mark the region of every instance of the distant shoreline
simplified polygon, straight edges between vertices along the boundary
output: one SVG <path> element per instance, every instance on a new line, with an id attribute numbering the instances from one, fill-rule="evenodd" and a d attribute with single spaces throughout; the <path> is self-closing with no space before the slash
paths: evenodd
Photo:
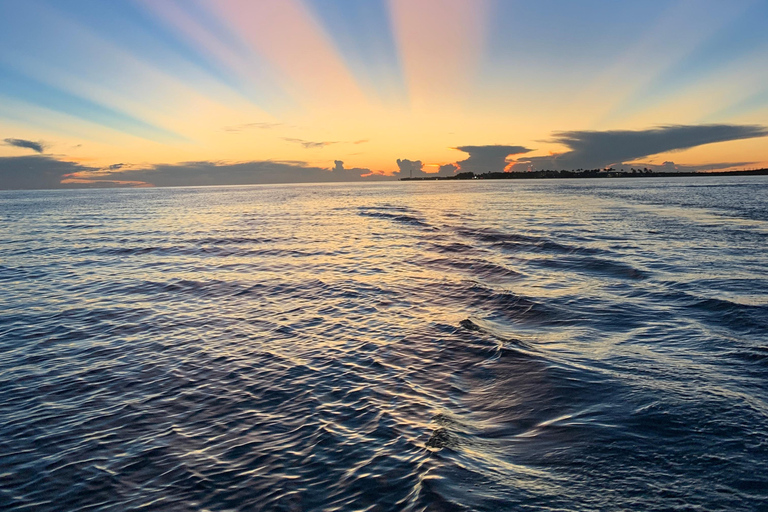
<path id="1" fill-rule="evenodd" d="M 440 176 L 412 177 L 400 178 L 399 181 L 429 181 L 487 179 L 575 179 L 616 178 L 647 178 L 670 177 L 698 177 L 721 176 L 745 176 L 768 175 L 768 167 L 763 169 L 728 171 L 706 172 L 658 172 L 647 169 L 637 169 L 629 171 L 617 171 L 612 169 L 604 170 L 597 169 L 593 170 L 561 171 L 503 172 L 476 174 L 469 172 L 460 173 L 453 176 Z"/>

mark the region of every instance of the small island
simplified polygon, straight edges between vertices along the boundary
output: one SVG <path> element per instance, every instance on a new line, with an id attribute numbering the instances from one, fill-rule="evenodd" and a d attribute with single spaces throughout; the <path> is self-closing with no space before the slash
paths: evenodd
<path id="1" fill-rule="evenodd" d="M 400 178 L 400 181 L 421 181 L 487 179 L 556 179 L 601 178 L 647 178 L 670 177 L 684 177 L 741 176 L 768 175 L 768 168 L 745 170 L 723 171 L 683 171 L 679 172 L 657 171 L 646 168 L 632 168 L 628 171 L 623 169 L 605 168 L 606 169 L 546 170 L 519 172 L 490 172 L 479 174 L 471 172 L 464 172 L 449 176 L 429 176 Z"/>

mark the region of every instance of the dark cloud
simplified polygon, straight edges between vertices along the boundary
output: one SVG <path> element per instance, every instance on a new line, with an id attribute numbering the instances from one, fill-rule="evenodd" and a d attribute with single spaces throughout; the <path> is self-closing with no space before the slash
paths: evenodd
<path id="1" fill-rule="evenodd" d="M 45 145 L 40 142 L 36 142 L 24 139 L 6 138 L 4 141 L 6 145 L 17 147 L 21 148 L 30 149 L 38 153 L 43 153 L 45 149 Z"/>
<path id="2" fill-rule="evenodd" d="M 34 156 L 10 157 L 0 157 L 0 189 L 49 189 L 66 187 L 60 181 L 75 173 L 95 170 L 70 162 L 61 161 L 50 157 L 33 155 Z"/>
<path id="3" fill-rule="evenodd" d="M 458 169 L 457 165 L 451 163 L 439 166 L 437 171 L 433 172 L 428 172 L 424 170 L 425 166 L 421 160 L 397 159 L 398 171 L 393 174 L 397 178 L 406 178 L 410 177 L 417 178 L 427 177 L 446 176 L 454 175 Z M 429 167 L 431 168 L 436 167 L 431 165 Z"/>
<path id="4" fill-rule="evenodd" d="M 462 146 L 454 148 L 469 154 L 469 158 L 456 162 L 462 172 L 473 172 L 477 174 L 488 172 L 503 172 L 509 163 L 506 160 L 508 156 L 527 153 L 533 150 L 520 146 L 494 145 L 489 145 L 485 146 Z"/>
<path id="5" fill-rule="evenodd" d="M 519 159 L 512 169 L 516 171 L 550 169 L 591 169 L 617 166 L 656 154 L 687 149 L 707 144 L 751 138 L 768 136 L 768 127 L 756 125 L 722 125 L 695 125 L 689 126 L 677 125 L 663 126 L 645 130 L 634 131 L 624 130 L 600 131 L 578 131 L 556 132 L 552 141 L 563 144 L 571 150 L 557 155 Z"/>
<path id="6" fill-rule="evenodd" d="M 0 189 L 82 188 L 150 185 L 162 187 L 172 186 L 236 185 L 259 184 L 328 182 L 368 181 L 392 178 L 365 168 L 345 169 L 342 161 L 337 160 L 331 169 L 311 166 L 299 161 L 257 161 L 238 163 L 227 163 L 207 161 L 189 162 L 172 165 L 157 165 L 141 169 L 122 170 L 128 164 L 115 164 L 101 170 L 44 156 L 28 156 L 24 157 L 0 157 Z"/>
<path id="7" fill-rule="evenodd" d="M 441 165 L 439 168 L 438 174 L 442 176 L 449 176 L 453 175 L 458 171 L 459 167 L 455 164 L 449 164 Z"/>
<path id="8" fill-rule="evenodd" d="M 423 171 L 423 164 L 421 160 L 397 159 L 398 170 L 394 174 L 395 178 L 420 177 L 428 176 L 428 173 Z"/>
<path id="9" fill-rule="evenodd" d="M 240 163 L 227 163 L 206 161 L 167 165 L 158 165 L 148 168 L 100 174 L 98 179 L 105 179 L 143 182 L 158 186 L 238 185 L 313 182 L 338 182 L 364 180 L 364 175 L 370 175 L 371 171 L 365 168 L 345 169 L 342 161 L 335 161 L 333 169 L 310 166 L 303 162 L 289 161 L 256 161 Z"/>
<path id="10" fill-rule="evenodd" d="M 335 160 L 332 172 L 333 176 L 333 181 L 356 181 L 363 180 L 367 181 L 382 180 L 391 180 L 391 177 L 379 173 L 375 173 L 366 168 L 355 168 L 345 169 L 341 160 Z"/>
<path id="11" fill-rule="evenodd" d="M 339 143 L 334 141 L 325 141 L 319 142 L 307 141 L 302 139 L 294 138 L 283 138 L 283 140 L 294 143 L 300 144 L 306 149 L 322 148 L 326 146 Z"/>

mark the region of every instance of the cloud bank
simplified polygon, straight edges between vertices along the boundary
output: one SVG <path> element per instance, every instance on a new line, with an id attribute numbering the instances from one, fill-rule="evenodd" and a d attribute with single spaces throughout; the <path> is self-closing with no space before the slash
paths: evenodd
<path id="1" fill-rule="evenodd" d="M 345 168 L 342 160 L 336 160 L 333 167 L 329 169 L 308 165 L 304 162 L 290 161 L 255 161 L 239 163 L 227 163 L 208 161 L 188 162 L 177 164 L 165 164 L 136 169 L 125 169 L 125 164 L 114 164 L 102 169 L 92 168 L 46 156 L 26 156 L 22 157 L 0 157 L 0 189 L 40 189 L 111 186 L 187 186 L 264 184 L 363 181 L 371 181 L 391 178 L 364 168 Z"/>
<path id="2" fill-rule="evenodd" d="M 98 179 L 139 181 L 159 186 L 243 185 L 312 182 L 332 182 L 355 181 L 366 179 L 364 176 L 373 174 L 366 168 L 345 169 L 341 160 L 334 161 L 334 168 L 328 169 L 307 165 L 303 162 L 268 161 L 227 163 L 208 161 L 191 162 L 153 166 L 149 168 L 99 174 Z"/>
<path id="3" fill-rule="evenodd" d="M 636 131 L 624 130 L 598 131 L 576 131 L 556 132 L 551 142 L 561 143 L 571 150 L 555 155 L 520 159 L 510 168 L 514 171 L 539 170 L 545 169 L 558 170 L 591 169 L 620 165 L 662 153 L 683 150 L 707 144 L 768 136 L 768 127 L 757 125 L 742 125 L 715 124 L 711 125 L 671 125 Z"/>
<path id="4" fill-rule="evenodd" d="M 34 156 L 8 157 L 0 157 L 0 189 L 12 190 L 19 189 L 41 189 L 62 188 L 66 186 L 61 181 L 76 173 L 96 170 L 70 162 L 62 161 L 46 156 L 32 155 Z"/>
<path id="5" fill-rule="evenodd" d="M 667 125 L 644 130 L 570 131 L 555 132 L 549 141 L 565 145 L 570 150 L 562 153 L 544 156 L 522 156 L 535 150 L 520 145 L 467 145 L 453 148 L 469 154 L 469 158 L 439 167 L 439 175 L 451 175 L 461 172 L 471 172 L 478 174 L 510 171 L 519 172 L 543 170 L 565 170 L 594 169 L 610 167 L 645 168 L 666 172 L 715 170 L 747 166 L 754 162 L 726 162 L 692 166 L 665 162 L 661 165 L 637 162 L 652 155 L 683 150 L 707 144 L 768 136 L 768 127 L 757 125 L 712 124 L 708 125 Z M 397 160 L 398 170 L 395 177 L 429 177 L 437 174 L 424 172 L 421 160 Z"/>

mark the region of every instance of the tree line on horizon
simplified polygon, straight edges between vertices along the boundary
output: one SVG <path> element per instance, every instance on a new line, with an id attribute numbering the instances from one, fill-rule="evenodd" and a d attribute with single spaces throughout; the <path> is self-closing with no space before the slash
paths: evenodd
<path id="1" fill-rule="evenodd" d="M 457 180 L 478 179 L 556 179 L 579 178 L 624 178 L 657 177 L 711 176 L 736 175 L 768 175 L 768 168 L 748 170 L 722 171 L 679 171 L 675 172 L 665 171 L 657 171 L 647 168 L 630 168 L 628 172 L 624 169 L 618 170 L 612 167 L 607 168 L 566 170 L 546 170 L 515 172 L 489 172 L 477 174 L 473 172 L 461 172 L 451 176 L 440 176 L 408 177 L 400 178 L 401 181 Z"/>

